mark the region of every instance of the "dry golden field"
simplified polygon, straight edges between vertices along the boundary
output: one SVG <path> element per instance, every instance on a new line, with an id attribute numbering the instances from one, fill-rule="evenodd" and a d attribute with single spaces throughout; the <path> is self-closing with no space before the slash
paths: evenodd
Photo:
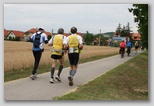
<path id="1" fill-rule="evenodd" d="M 4 41 L 4 71 L 6 71 L 17 70 L 26 68 L 33 67 L 34 59 L 32 51 L 32 43 L 28 42 L 20 42 L 8 41 Z M 90 57 L 103 55 L 117 53 L 119 49 L 119 48 L 108 47 L 100 46 L 84 46 L 84 48 L 81 53 L 80 58 L 85 59 Z M 51 54 L 50 50 L 51 48 L 50 46 L 44 45 L 45 50 L 44 51 L 41 58 L 39 66 L 40 65 L 47 65 L 51 64 L 51 57 L 50 59 Z M 65 58 L 65 62 L 68 62 L 68 58 L 66 53 Z"/>

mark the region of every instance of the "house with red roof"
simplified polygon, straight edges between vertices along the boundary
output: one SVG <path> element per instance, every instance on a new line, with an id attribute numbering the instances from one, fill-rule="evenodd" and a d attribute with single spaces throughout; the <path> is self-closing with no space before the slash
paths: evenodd
<path id="1" fill-rule="evenodd" d="M 35 33 L 36 33 L 38 28 L 32 28 L 30 29 L 25 32 L 13 30 L 8 30 L 4 29 L 4 40 L 8 40 L 12 38 L 19 37 L 20 37 L 20 40 L 24 41 L 28 41 L 31 36 Z M 45 31 L 43 32 L 48 36 L 46 37 L 51 36 L 53 35 L 53 34 L 49 32 Z M 83 39 L 83 34 L 79 32 L 76 33 L 81 36 Z M 66 37 L 70 35 L 70 33 L 64 33 L 64 34 Z"/>
<path id="2" fill-rule="evenodd" d="M 5 29 L 4 30 L 4 40 L 7 39 L 8 34 L 9 36 L 10 31 Z"/>
<path id="3" fill-rule="evenodd" d="M 130 33 L 131 38 L 136 41 L 140 41 L 141 39 L 141 35 L 138 33 Z M 115 31 L 114 33 L 114 37 L 117 37 L 118 35 Z"/>
<path id="4" fill-rule="evenodd" d="M 98 45 L 99 43 L 99 38 L 95 38 L 92 43 L 92 45 Z"/>
<path id="5" fill-rule="evenodd" d="M 20 40 L 24 40 L 24 32 L 22 31 L 12 30 L 8 30 L 4 29 L 4 38 L 5 40 L 14 39 L 17 37 L 21 38 L 20 39 Z"/>
<path id="6" fill-rule="evenodd" d="M 141 39 L 141 35 L 138 33 L 131 33 L 131 38 L 135 41 L 140 41 Z"/>

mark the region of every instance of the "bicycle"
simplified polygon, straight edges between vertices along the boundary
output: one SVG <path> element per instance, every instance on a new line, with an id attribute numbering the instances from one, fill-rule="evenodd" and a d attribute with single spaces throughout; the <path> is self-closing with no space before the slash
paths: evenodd
<path id="1" fill-rule="evenodd" d="M 129 46 L 127 49 L 127 56 L 130 56 L 131 48 Z"/>
<path id="2" fill-rule="evenodd" d="M 120 48 L 121 59 L 122 58 L 124 58 L 125 48 Z"/>

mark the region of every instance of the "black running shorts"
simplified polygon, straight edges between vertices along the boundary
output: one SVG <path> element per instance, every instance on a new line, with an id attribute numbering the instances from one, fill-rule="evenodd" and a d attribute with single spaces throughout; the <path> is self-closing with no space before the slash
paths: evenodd
<path id="1" fill-rule="evenodd" d="M 77 66 L 79 59 L 79 53 L 68 53 L 68 57 L 69 59 L 70 65 L 74 65 Z"/>
<path id="2" fill-rule="evenodd" d="M 51 57 L 53 59 L 61 59 L 63 55 L 56 55 L 52 54 Z"/>

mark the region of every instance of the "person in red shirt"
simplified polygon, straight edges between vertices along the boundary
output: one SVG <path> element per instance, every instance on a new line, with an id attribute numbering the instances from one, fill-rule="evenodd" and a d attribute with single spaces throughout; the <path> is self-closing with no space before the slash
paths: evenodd
<path id="1" fill-rule="evenodd" d="M 124 41 L 124 39 L 120 44 L 120 50 L 121 58 L 124 58 L 124 56 L 126 44 Z"/>

